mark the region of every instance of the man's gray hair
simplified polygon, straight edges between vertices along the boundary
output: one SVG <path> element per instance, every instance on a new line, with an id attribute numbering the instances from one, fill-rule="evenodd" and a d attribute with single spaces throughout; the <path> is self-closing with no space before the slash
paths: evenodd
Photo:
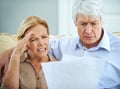
<path id="1" fill-rule="evenodd" d="M 78 13 L 88 16 L 97 17 L 101 17 L 102 21 L 103 19 L 103 6 L 101 5 L 103 5 L 101 0 L 76 0 L 75 3 L 74 2 L 72 9 L 73 7 L 72 11 L 72 15 L 74 22 L 76 21 Z"/>

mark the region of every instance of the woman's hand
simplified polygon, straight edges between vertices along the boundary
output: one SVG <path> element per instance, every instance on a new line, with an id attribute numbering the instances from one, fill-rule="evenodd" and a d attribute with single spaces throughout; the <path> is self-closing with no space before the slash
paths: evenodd
<path id="1" fill-rule="evenodd" d="M 27 34 L 23 39 L 19 41 L 17 45 L 15 46 L 11 55 L 9 63 L 8 68 L 3 81 L 4 84 L 7 89 L 19 89 L 19 76 L 20 72 L 19 74 L 20 64 L 20 56 L 23 55 L 24 52 L 28 49 L 27 46 L 29 42 L 29 41 L 31 38 L 33 34 L 33 32 L 31 32 Z"/>
<path id="2" fill-rule="evenodd" d="M 15 46 L 12 54 L 13 54 L 21 56 L 22 54 L 28 50 L 27 44 L 29 44 L 29 42 L 34 33 L 32 32 L 31 32 L 27 34 L 23 39 L 19 41 L 17 45 Z"/>

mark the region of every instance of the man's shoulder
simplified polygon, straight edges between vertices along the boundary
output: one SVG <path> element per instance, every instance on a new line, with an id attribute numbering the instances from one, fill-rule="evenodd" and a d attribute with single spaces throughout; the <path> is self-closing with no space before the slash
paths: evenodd
<path id="1" fill-rule="evenodd" d="M 111 44 L 116 44 L 114 43 L 120 44 L 120 36 L 117 35 L 112 33 L 108 33 L 108 36 L 109 34 Z"/>

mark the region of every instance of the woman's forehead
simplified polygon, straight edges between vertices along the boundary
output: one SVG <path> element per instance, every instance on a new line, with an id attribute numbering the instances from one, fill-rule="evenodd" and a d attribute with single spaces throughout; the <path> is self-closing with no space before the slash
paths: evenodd
<path id="1" fill-rule="evenodd" d="M 26 34 L 27 34 L 32 31 L 33 32 L 37 34 L 47 34 L 47 28 L 43 25 L 40 24 L 36 25 L 28 29 L 25 33 Z"/>

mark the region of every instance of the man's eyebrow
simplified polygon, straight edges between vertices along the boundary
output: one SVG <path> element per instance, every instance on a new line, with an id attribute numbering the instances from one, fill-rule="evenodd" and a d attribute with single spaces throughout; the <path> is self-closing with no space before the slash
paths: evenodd
<path id="1" fill-rule="evenodd" d="M 83 21 L 81 20 L 78 22 L 82 22 L 87 23 L 87 21 Z"/>
<path id="2" fill-rule="evenodd" d="M 93 22 L 99 22 L 99 20 L 92 20 L 94 21 L 90 21 Z"/>

